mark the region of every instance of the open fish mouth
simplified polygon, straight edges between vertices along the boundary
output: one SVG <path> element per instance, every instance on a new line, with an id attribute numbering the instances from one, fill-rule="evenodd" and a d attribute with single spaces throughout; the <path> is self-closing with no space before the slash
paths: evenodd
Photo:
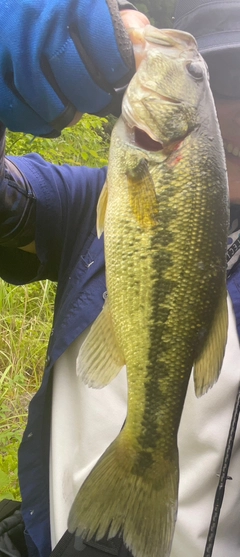
<path id="1" fill-rule="evenodd" d="M 154 138 L 150 130 L 145 127 L 146 126 L 141 127 L 141 124 L 129 126 L 129 125 L 123 118 L 124 122 L 124 134 L 126 134 L 125 138 L 130 146 L 136 149 L 150 153 L 160 153 L 163 161 L 175 151 L 177 150 L 182 142 L 190 132 L 189 130 L 182 139 L 173 140 L 170 142 L 163 142 Z"/>
<path id="2" fill-rule="evenodd" d="M 125 126 L 128 142 L 134 147 L 139 148 L 145 151 L 155 152 L 167 150 L 166 155 L 169 154 L 170 144 L 174 149 L 176 144 L 179 144 L 179 140 L 170 142 L 162 141 L 160 137 L 156 135 L 147 122 L 146 122 L 138 116 L 138 107 L 133 107 L 126 94 L 123 102 L 122 111 L 122 116 Z M 153 100 L 159 102 L 170 105 L 180 105 L 182 101 L 162 95 L 150 92 L 149 97 L 152 96 Z M 144 98 L 142 98 L 141 103 L 144 107 Z"/>
<path id="3" fill-rule="evenodd" d="M 134 142 L 135 147 L 148 152 L 162 152 L 164 159 L 171 155 L 175 151 L 179 148 L 182 142 L 189 133 L 189 132 L 180 140 L 173 141 L 169 143 L 164 145 L 162 142 L 154 140 L 148 133 L 140 128 L 135 126 L 132 131 L 133 132 Z"/>
<path id="4" fill-rule="evenodd" d="M 162 151 L 164 147 L 162 142 L 157 141 L 152 138 L 147 132 L 138 127 L 134 126 L 133 130 L 134 138 L 134 142 L 136 146 L 144 150 L 149 151 L 157 152 L 158 151 Z"/>
<path id="5" fill-rule="evenodd" d="M 175 140 L 165 143 L 158 140 L 153 139 L 150 133 L 138 126 L 129 127 L 125 121 L 125 131 L 128 144 L 132 147 L 136 149 L 150 153 L 157 153 L 161 154 L 161 159 L 158 160 L 164 160 L 167 158 L 175 151 L 179 148 L 184 140 L 191 132 L 189 129 L 184 136 L 179 139 Z"/>
<path id="6" fill-rule="evenodd" d="M 123 124 L 122 131 L 123 135 L 122 137 L 123 141 L 127 143 L 130 147 L 148 152 L 160 152 L 164 150 L 164 145 L 162 141 L 154 137 L 149 129 L 145 124 L 140 122 L 135 124 L 132 119 L 131 124 L 123 117 Z"/>

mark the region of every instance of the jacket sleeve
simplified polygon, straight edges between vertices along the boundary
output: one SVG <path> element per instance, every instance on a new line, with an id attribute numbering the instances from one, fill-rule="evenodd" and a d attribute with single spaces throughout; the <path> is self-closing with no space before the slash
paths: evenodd
<path id="1" fill-rule="evenodd" d="M 1 124 L 0 133 L 1 133 L 0 146 L 0 158 L 1 162 L 0 179 L 0 245 L 14 248 L 24 246 L 31 242 L 34 238 L 35 230 L 35 197 L 31 186 L 28 181 L 15 164 L 11 162 L 8 158 L 4 157 L 5 130 Z"/>
<path id="2" fill-rule="evenodd" d="M 82 167 L 58 166 L 48 163 L 37 154 L 28 155 L 23 157 L 8 157 L 4 159 L 4 134 L 2 133 L 0 144 L 1 153 L 0 172 L 0 276 L 8 282 L 15 284 L 22 284 L 47 278 L 51 280 L 57 281 L 63 252 L 71 257 L 71 251 L 77 241 L 79 249 L 83 248 L 85 242 L 95 224 L 96 216 L 96 204 L 106 176 L 106 169 L 93 169 Z M 36 244 L 37 255 L 19 249 L 34 240 Z"/>
<path id="3" fill-rule="evenodd" d="M 77 2 L 73 0 L 9 0 L 1 2 L 0 17 L 1 38 L 0 59 L 0 119 L 8 129 L 40 136 L 55 136 L 72 121 L 77 111 L 98 114 L 120 114 L 122 95 L 135 70 L 135 64 L 132 44 L 119 13 L 121 9 L 134 7 L 123 0 L 118 5 L 117 0 L 82 0 Z"/>

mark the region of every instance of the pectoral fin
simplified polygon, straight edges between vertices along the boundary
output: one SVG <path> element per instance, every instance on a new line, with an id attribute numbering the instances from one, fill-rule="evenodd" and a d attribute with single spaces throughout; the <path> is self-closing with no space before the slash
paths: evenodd
<path id="1" fill-rule="evenodd" d="M 82 345 L 77 358 L 77 373 L 89 387 L 98 388 L 102 388 L 115 378 L 125 363 L 123 355 L 117 344 L 113 329 L 112 323 L 107 299 L 102 311 L 94 322 L 88 335 Z"/>
<path id="2" fill-rule="evenodd" d="M 139 163 L 135 168 L 128 170 L 127 175 L 128 186 L 130 205 L 133 213 L 136 219 L 142 228 L 151 227 L 157 223 L 159 212 L 155 189 L 153 180 L 149 171 L 148 164 L 145 159 L 141 159 Z"/>
<path id="3" fill-rule="evenodd" d="M 100 238 L 104 230 L 104 225 L 106 209 L 107 205 L 108 195 L 107 181 L 106 181 L 101 192 L 98 202 L 97 209 L 97 234 L 98 238 Z"/>
<path id="4" fill-rule="evenodd" d="M 218 379 L 221 368 L 224 355 L 227 337 L 228 323 L 228 316 L 226 292 L 226 287 L 224 285 L 217 309 L 216 309 L 210 332 L 202 350 L 198 358 L 195 362 L 194 369 L 194 380 L 196 397 L 198 397 L 207 392 L 207 391 Z"/>

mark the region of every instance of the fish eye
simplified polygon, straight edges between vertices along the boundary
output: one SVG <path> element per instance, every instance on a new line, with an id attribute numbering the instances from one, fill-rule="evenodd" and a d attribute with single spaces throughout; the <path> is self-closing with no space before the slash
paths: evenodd
<path id="1" fill-rule="evenodd" d="M 202 80 L 203 78 L 203 71 L 202 66 L 200 63 L 194 62 L 190 62 L 187 66 L 188 73 L 195 79 L 198 80 Z"/>

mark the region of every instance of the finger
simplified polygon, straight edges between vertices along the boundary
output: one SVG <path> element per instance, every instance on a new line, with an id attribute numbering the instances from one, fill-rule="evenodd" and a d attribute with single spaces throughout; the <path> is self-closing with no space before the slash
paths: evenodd
<path id="1" fill-rule="evenodd" d="M 144 27 L 150 23 L 146 15 L 140 12 L 133 10 L 122 10 L 120 13 L 122 19 L 125 27 L 126 29 L 131 28 L 140 28 Z"/>
<path id="2" fill-rule="evenodd" d="M 120 12 L 124 24 L 129 34 L 129 37 L 133 45 L 134 56 L 136 68 L 137 70 L 144 56 L 145 52 L 146 41 L 144 36 L 143 29 L 150 23 L 146 15 L 140 12 L 133 10 L 124 10 Z"/>

